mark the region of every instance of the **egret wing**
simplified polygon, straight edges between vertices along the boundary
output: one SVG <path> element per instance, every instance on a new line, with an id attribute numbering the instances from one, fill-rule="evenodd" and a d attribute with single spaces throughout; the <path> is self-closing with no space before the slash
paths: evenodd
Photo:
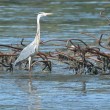
<path id="1" fill-rule="evenodd" d="M 36 46 L 34 42 L 31 43 L 22 50 L 19 56 L 16 61 L 15 61 L 13 65 L 15 66 L 17 63 L 24 60 L 30 56 L 31 56 L 36 53 Z"/>

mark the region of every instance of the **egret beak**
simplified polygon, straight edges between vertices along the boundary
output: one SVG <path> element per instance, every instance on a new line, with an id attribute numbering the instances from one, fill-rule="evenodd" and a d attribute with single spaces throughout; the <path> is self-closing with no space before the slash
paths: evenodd
<path id="1" fill-rule="evenodd" d="M 52 15 L 54 13 L 45 13 L 46 17 L 48 15 Z"/>

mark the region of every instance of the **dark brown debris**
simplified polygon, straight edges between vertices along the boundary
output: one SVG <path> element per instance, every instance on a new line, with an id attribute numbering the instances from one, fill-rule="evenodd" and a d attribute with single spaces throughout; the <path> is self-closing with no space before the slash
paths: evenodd
<path id="1" fill-rule="evenodd" d="M 110 51 L 110 47 L 109 47 L 102 45 L 102 39 L 103 35 L 102 33 L 98 41 L 100 48 L 98 47 L 92 47 L 87 44 L 82 40 L 80 39 L 75 39 L 61 40 L 55 39 L 47 41 L 41 43 L 41 45 L 48 45 L 48 42 L 50 46 L 53 41 L 57 47 L 53 52 L 45 52 L 47 53 L 41 52 L 37 53 L 34 57 L 34 60 L 31 66 L 36 68 L 37 64 L 41 64 L 45 66 L 41 69 L 43 70 L 47 69 L 50 71 L 52 71 L 52 64 L 53 60 L 59 61 L 67 65 L 68 70 L 73 70 L 74 72 L 74 74 L 83 74 L 81 73 L 88 74 L 94 74 L 105 73 L 109 73 L 110 69 L 110 53 L 102 52 L 101 49 L 103 48 L 108 50 L 106 51 Z M 23 40 L 22 39 L 21 46 L 16 45 L 18 46 L 6 45 L 0 45 L 1 48 L 7 48 L 11 50 L 11 52 L 6 52 L 8 53 L 1 51 L 0 54 L 0 70 L 5 71 L 3 70 L 9 71 L 13 71 L 13 65 L 12 65 L 15 60 L 20 52 L 21 52 L 22 48 L 21 47 L 26 45 L 22 44 Z M 27 70 L 27 64 L 28 66 L 27 60 L 21 62 L 17 65 L 17 69 L 21 68 L 25 70 Z M 61 43 L 59 44 L 57 44 L 58 40 Z M 62 48 L 58 48 L 59 45 L 61 47 L 62 44 Z M 79 43 L 76 44 L 77 40 Z M 52 45 L 54 45 L 53 42 Z M 22 67 L 21 65 L 22 63 Z"/>

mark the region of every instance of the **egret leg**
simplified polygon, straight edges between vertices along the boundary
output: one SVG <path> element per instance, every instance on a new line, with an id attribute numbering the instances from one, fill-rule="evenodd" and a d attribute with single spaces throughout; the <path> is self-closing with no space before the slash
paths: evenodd
<path id="1" fill-rule="evenodd" d="M 28 59 L 29 63 L 29 70 L 31 70 L 31 59 L 32 61 L 31 57 L 31 55 Z"/>

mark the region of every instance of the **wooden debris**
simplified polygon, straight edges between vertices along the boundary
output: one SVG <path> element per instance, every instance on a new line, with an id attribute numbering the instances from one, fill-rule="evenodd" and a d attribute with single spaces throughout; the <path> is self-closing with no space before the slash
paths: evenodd
<path id="1" fill-rule="evenodd" d="M 51 44 L 51 42 L 54 42 L 57 47 L 62 45 L 62 48 L 57 48 L 54 52 L 42 53 L 41 52 L 37 53 L 34 57 L 34 60 L 31 66 L 33 67 L 38 66 L 35 64 L 39 63 L 43 63 L 44 67 L 42 70 L 45 70 L 47 67 L 50 72 L 52 70 L 52 66 L 51 62 L 54 60 L 59 61 L 67 65 L 67 68 L 69 68 L 69 70 L 73 70 L 75 74 L 83 74 L 81 73 L 90 74 L 109 73 L 110 69 L 110 53 L 103 52 L 102 53 L 101 48 L 104 48 L 110 51 L 110 47 L 103 46 L 101 43 L 102 43 L 102 40 L 103 34 L 102 34 L 98 41 L 99 41 L 99 44 L 100 48 L 98 47 L 91 47 L 84 42 L 83 40 L 79 39 L 75 39 L 61 40 L 55 39 L 43 42 L 42 41 L 42 45 L 48 45 L 48 43 Z M 3 68 L 0 70 L 13 71 L 13 63 L 17 57 L 17 55 L 21 52 L 22 48 L 20 47 L 25 46 L 22 42 L 24 41 L 22 39 L 21 45 L 17 46 L 7 45 L 0 45 L 1 48 L 8 48 L 12 51 L 9 53 L 9 52 L 7 53 L 2 51 L 1 53 L 0 51 L 0 68 Z M 27 64 L 28 64 L 26 59 L 25 61 L 21 62 L 16 66 L 20 68 L 16 68 L 18 69 L 21 68 L 25 70 L 26 70 Z M 61 44 L 57 44 L 58 40 L 60 43 Z M 76 44 L 76 42 L 77 41 L 80 43 Z M 83 46 L 81 45 L 82 43 L 83 45 Z M 22 67 L 21 65 L 22 63 Z M 53 46 L 53 43 L 52 44 Z"/>

